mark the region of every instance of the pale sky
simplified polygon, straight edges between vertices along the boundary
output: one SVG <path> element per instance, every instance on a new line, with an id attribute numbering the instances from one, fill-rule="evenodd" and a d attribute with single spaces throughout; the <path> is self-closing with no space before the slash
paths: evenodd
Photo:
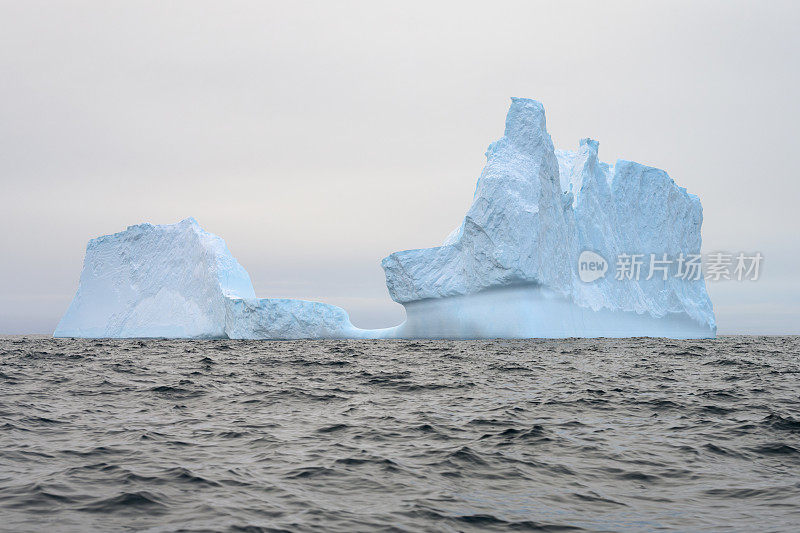
<path id="1" fill-rule="evenodd" d="M 535 98 L 545 105 L 548 129 L 557 147 L 574 149 L 582 136 L 598 139 L 602 160 L 628 159 L 663 169 L 702 201 L 704 251 L 761 252 L 765 257 L 760 281 L 710 283 L 720 333 L 800 333 L 800 240 L 797 220 L 800 189 L 795 160 L 800 131 L 800 2 L 362 2 L 67 2 L 2 0 L 0 8 L 0 333 L 51 333 L 75 293 L 87 240 L 140 222 L 173 223 L 190 215 L 222 239 L 250 274 L 259 297 L 293 297 L 319 300 L 345 307 L 358 327 L 387 327 L 403 320 L 403 308 L 389 299 L 379 260 L 393 251 L 439 245 L 466 213 L 488 144 L 501 137 L 510 96 Z"/>

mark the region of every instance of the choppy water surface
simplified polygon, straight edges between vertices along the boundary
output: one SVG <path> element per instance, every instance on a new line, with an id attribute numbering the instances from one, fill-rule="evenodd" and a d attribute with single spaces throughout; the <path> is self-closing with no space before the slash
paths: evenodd
<path id="1" fill-rule="evenodd" d="M 287 342 L 122 340 L 105 341 L 2 337 L 0 347 L 0 527 L 5 530 L 233 530 L 348 531 L 369 530 L 444 531 L 501 530 L 677 530 L 798 531 L 800 517 L 800 337 L 729 337 L 711 341 L 629 340 L 504 341 L 309 341 Z"/>

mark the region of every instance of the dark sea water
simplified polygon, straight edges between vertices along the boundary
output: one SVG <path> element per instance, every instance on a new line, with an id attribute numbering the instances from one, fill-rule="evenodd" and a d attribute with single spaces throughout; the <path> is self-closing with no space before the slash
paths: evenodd
<path id="1" fill-rule="evenodd" d="M 271 342 L 235 341 L 84 340 L 0 337 L 0 529 L 10 531 L 488 531 L 494 530 L 593 531 L 800 531 L 800 337 L 726 337 L 711 341 L 633 340 L 422 341 L 317 341 Z"/>

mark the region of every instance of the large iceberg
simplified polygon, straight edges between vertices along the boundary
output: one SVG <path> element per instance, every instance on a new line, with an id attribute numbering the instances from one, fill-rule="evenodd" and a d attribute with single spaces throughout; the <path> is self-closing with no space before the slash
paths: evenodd
<path id="1" fill-rule="evenodd" d="M 681 338 L 712 338 L 716 332 L 713 309 L 702 278 L 686 279 L 676 275 L 623 277 L 601 275 L 587 282 L 579 274 L 579 258 L 588 253 L 607 264 L 623 254 L 659 257 L 685 257 L 700 254 L 702 211 L 699 199 L 679 186 L 663 171 L 621 159 L 613 165 L 599 162 L 597 141 L 583 138 L 576 151 L 555 150 L 546 128 L 544 108 L 538 101 L 513 97 L 503 137 L 487 149 L 487 163 L 479 179 L 472 204 L 463 221 L 439 247 L 396 252 L 382 260 L 390 296 L 405 307 L 407 320 L 398 326 L 379 330 L 355 329 L 343 309 L 323 303 L 298 300 L 256 298 L 248 274 L 231 255 L 222 239 L 202 230 L 192 218 L 173 225 L 142 225 L 129 227 L 126 231 L 92 240 L 88 246 L 78 291 L 54 336 L 99 337 L 222 337 L 243 339 L 346 338 L 442 338 L 609 337 L 650 336 Z"/>
<path id="2" fill-rule="evenodd" d="M 487 163 L 479 179 L 472 205 L 460 226 L 439 247 L 393 253 L 382 261 L 391 298 L 405 306 L 407 319 L 395 333 L 409 337 L 592 337 L 656 336 L 686 338 L 715 336 L 716 327 L 712 308 L 703 279 L 683 279 L 674 275 L 620 279 L 608 275 L 588 284 L 577 275 L 581 252 L 590 251 L 609 261 L 623 254 L 674 258 L 700 254 L 702 211 L 699 199 L 677 185 L 664 171 L 620 159 L 614 166 L 598 161 L 598 142 L 584 138 L 576 152 L 555 150 L 546 128 L 544 108 L 538 101 L 514 98 L 507 116 L 505 135 L 486 150 Z"/>

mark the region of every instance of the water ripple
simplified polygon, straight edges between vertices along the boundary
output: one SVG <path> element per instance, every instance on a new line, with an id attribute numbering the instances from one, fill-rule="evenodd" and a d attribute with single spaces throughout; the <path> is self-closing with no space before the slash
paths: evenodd
<path id="1" fill-rule="evenodd" d="M 0 530 L 317 531 L 555 531 L 752 530 L 793 531 L 800 520 L 800 342 L 797 337 L 726 337 L 708 341 L 574 339 L 511 341 L 300 341 L 292 342 L 124 340 L 76 340 L 0 336 Z"/>

